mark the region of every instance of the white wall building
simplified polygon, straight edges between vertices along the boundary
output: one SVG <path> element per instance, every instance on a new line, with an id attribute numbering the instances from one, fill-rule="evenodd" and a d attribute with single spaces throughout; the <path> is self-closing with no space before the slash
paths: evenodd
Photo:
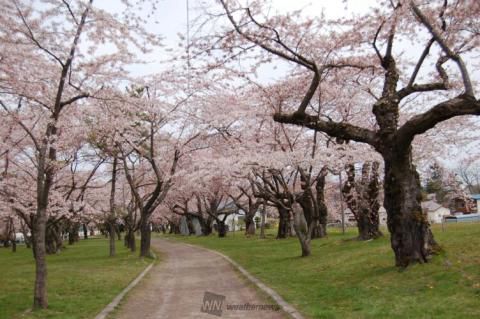
<path id="1" fill-rule="evenodd" d="M 425 213 L 427 213 L 427 216 L 428 220 L 431 224 L 438 223 L 442 223 L 443 217 L 450 215 L 451 213 L 449 209 L 442 206 L 434 201 L 426 201 L 421 203 L 422 208 Z"/>
<path id="2" fill-rule="evenodd" d="M 238 212 L 234 214 L 230 214 L 226 219 L 225 224 L 228 225 L 229 232 L 233 230 L 231 229 L 235 229 L 235 231 L 245 230 L 245 224 L 244 220 L 245 216 L 245 212 L 242 210 L 238 210 Z M 261 218 L 261 214 L 260 210 L 255 213 L 254 220 L 254 222 L 256 217 Z M 266 215 L 265 222 L 267 222 L 267 217 Z M 221 218 L 224 215 L 220 215 Z M 256 223 L 254 223 L 254 224 L 256 228 Z"/>

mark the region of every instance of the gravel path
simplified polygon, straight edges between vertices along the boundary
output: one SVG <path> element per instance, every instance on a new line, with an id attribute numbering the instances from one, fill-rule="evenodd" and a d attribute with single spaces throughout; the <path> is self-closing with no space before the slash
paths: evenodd
<path id="1" fill-rule="evenodd" d="M 128 296 L 114 316 L 119 319 L 143 318 L 148 319 L 173 318 L 177 319 L 190 318 L 214 318 L 218 316 L 222 318 L 287 318 L 282 311 L 259 309 L 263 305 L 271 308 L 272 302 L 266 300 L 234 270 L 232 266 L 222 257 L 209 251 L 172 241 L 161 239 L 152 239 L 152 245 L 154 249 L 163 253 L 163 258 Z M 207 310 L 208 303 L 204 303 L 206 292 L 221 296 L 210 296 L 210 314 L 201 310 Z M 233 311 L 230 306 L 241 308 Z"/>

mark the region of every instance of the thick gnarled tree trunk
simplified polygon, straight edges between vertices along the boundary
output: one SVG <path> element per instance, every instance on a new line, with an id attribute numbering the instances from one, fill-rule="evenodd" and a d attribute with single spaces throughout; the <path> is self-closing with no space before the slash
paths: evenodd
<path id="1" fill-rule="evenodd" d="M 422 212 L 421 201 L 421 188 L 419 176 L 411 159 L 411 148 L 407 152 L 401 153 L 392 152 L 384 157 L 385 161 L 385 197 L 384 204 L 388 214 L 388 228 L 391 234 L 391 246 L 395 254 L 396 266 L 405 267 L 414 262 L 423 263 L 428 261 L 429 257 L 440 249 L 434 239 L 430 229 L 426 214 Z"/>
<path id="2" fill-rule="evenodd" d="M 373 166 L 368 162 L 363 164 L 361 181 L 355 181 L 355 169 L 354 164 L 346 165 L 347 179 L 342 189 L 342 192 L 348 207 L 355 217 L 359 234 L 358 240 L 369 240 L 378 238 L 383 236 L 379 228 L 379 205 L 378 201 L 379 189 L 378 172 L 379 166 L 378 162 L 374 162 Z"/>

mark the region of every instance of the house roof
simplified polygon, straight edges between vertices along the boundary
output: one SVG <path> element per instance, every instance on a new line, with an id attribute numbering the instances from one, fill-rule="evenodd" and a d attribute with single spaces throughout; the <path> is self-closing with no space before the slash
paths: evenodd
<path id="1" fill-rule="evenodd" d="M 421 205 L 423 209 L 429 211 L 427 212 L 432 212 L 444 207 L 434 201 L 424 201 L 426 202 L 422 202 Z"/>

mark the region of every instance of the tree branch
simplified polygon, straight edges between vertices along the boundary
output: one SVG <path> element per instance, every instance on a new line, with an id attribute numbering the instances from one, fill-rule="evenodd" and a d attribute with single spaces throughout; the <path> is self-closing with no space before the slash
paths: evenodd
<path id="1" fill-rule="evenodd" d="M 88 93 L 82 93 L 67 100 L 60 103 L 60 107 L 63 108 L 63 107 L 73 103 L 81 99 L 90 97 L 90 94 Z"/>
<path id="2" fill-rule="evenodd" d="M 376 133 L 373 131 L 346 123 L 342 123 L 330 121 L 326 121 L 319 119 L 315 116 L 307 115 L 299 115 L 298 113 L 288 114 L 274 114 L 274 121 L 281 123 L 293 124 L 303 126 L 318 131 L 324 132 L 333 137 L 340 138 L 346 140 L 352 140 L 369 144 L 374 145 L 376 141 Z"/>
<path id="3" fill-rule="evenodd" d="M 438 104 L 425 113 L 415 116 L 406 122 L 398 131 L 396 135 L 396 141 L 399 146 L 408 146 L 416 135 L 421 134 L 432 128 L 437 124 L 456 116 L 467 115 L 480 115 L 480 102 L 468 95 L 462 95 Z"/>

